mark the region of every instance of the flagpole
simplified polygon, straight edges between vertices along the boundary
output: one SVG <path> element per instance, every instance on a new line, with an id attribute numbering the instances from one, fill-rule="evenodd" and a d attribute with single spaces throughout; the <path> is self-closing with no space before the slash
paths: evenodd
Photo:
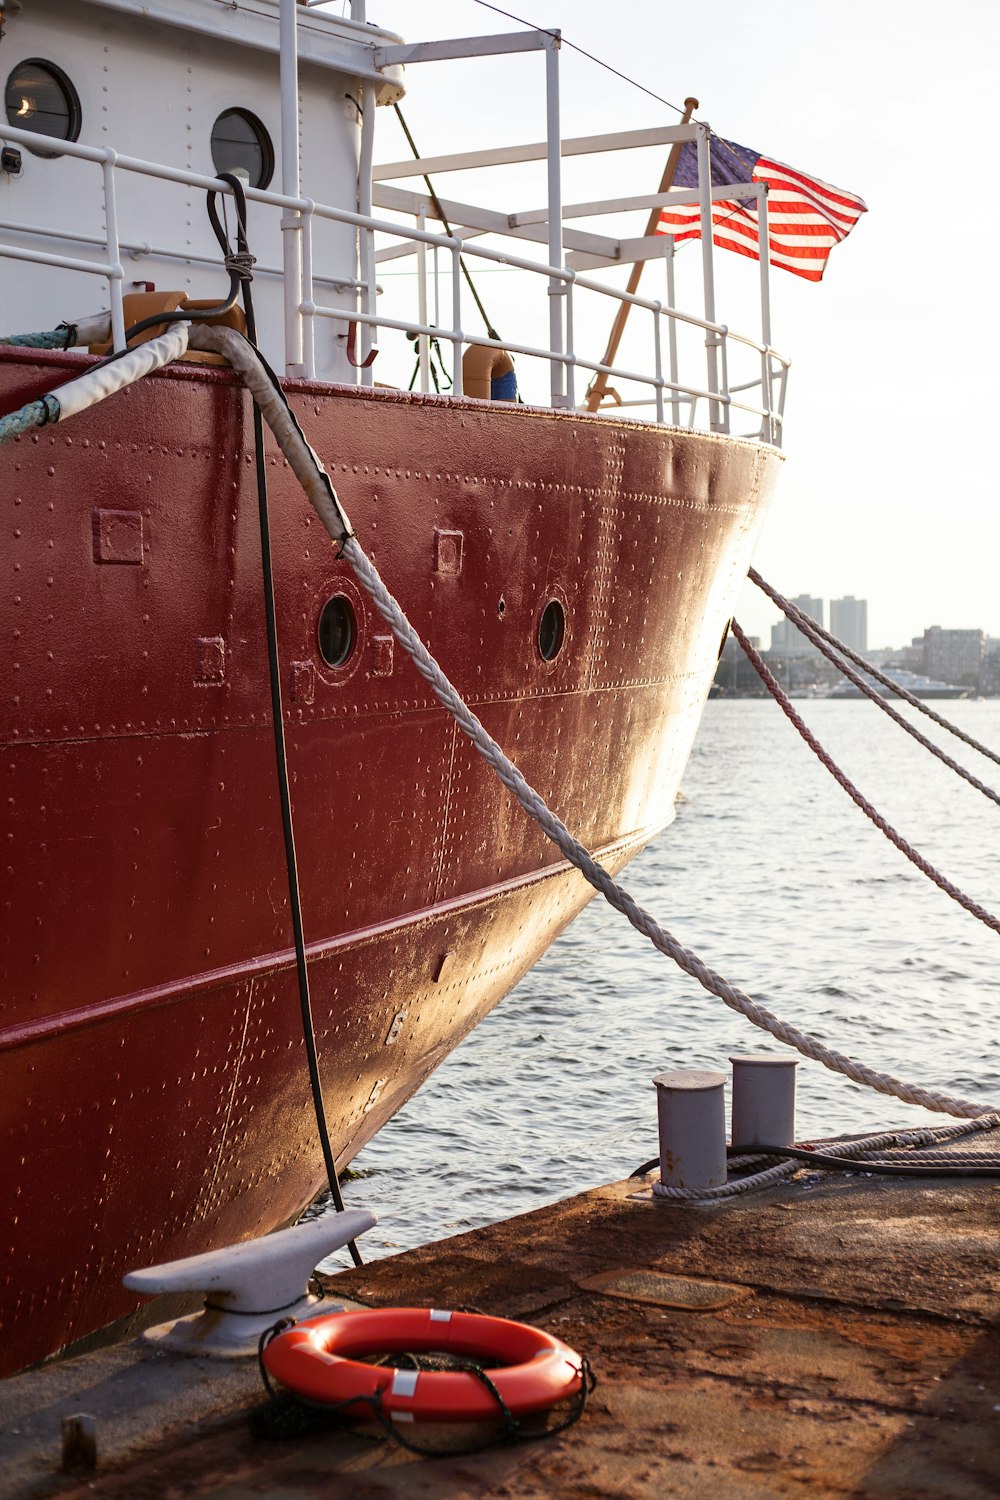
<path id="1" fill-rule="evenodd" d="M 623 301 L 619 306 L 602 363 L 610 366 L 613 362 L 623 335 L 631 304 Z M 665 194 L 672 186 L 684 142 L 675 142 L 670 151 L 658 191 Z M 607 389 L 608 373 L 598 373 L 587 392 L 586 403 L 588 412 L 595 412 L 600 406 Z M 644 265 L 644 261 L 637 261 L 633 266 L 627 287 L 627 294 L 634 295 L 637 290 Z M 685 98 L 685 108 L 680 124 L 687 125 L 700 104 L 697 98 Z M 661 211 L 660 207 L 655 207 L 651 212 L 645 233 L 647 237 L 655 233 Z"/>

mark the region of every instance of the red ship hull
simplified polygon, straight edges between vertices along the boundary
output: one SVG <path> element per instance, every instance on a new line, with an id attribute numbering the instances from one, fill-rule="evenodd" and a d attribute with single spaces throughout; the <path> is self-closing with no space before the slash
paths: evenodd
<path id="1" fill-rule="evenodd" d="M 177 367 L 145 381 L 64 426 L 25 437 L 3 451 L 11 581 L 2 606 L 10 653 L 4 716 L 4 976 L 0 1055 L 1 1194 L 13 1217 L 2 1295 L 1 1366 L 14 1370 L 136 1308 L 119 1281 L 125 1270 L 259 1234 L 291 1219 L 322 1185 L 297 1003 L 269 713 L 249 400 L 227 372 Z M 305 432 L 328 467 L 360 539 L 424 640 L 504 749 L 579 837 L 617 869 L 671 818 L 673 802 L 778 457 L 752 444 L 567 414 L 295 383 L 287 388 Z M 590 895 L 459 734 L 340 563 L 277 450 L 267 450 L 289 763 L 318 1043 L 333 1140 L 345 1164 L 536 959 Z M 57 384 L 86 358 L 4 353 L 1 409 L 10 410 Z M 327 668 L 316 646 L 320 608 L 338 592 L 352 600 L 359 627 L 347 665 Z M 540 615 L 550 598 L 566 609 L 565 644 L 549 664 L 536 647 Z"/>

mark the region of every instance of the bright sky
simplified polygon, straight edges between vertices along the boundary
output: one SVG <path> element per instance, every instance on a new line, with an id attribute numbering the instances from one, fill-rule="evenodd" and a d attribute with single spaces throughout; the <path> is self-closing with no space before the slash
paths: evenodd
<path id="1" fill-rule="evenodd" d="M 754 561 L 784 593 L 869 599 L 869 645 L 900 644 L 932 624 L 1000 631 L 1000 495 L 992 460 L 1000 381 L 998 373 L 1000 205 L 987 180 L 998 90 L 1000 3 L 989 0 L 839 0 L 833 7 L 810 0 L 714 0 L 711 5 L 650 0 L 527 0 L 513 12 L 563 35 L 674 103 L 693 93 L 716 132 L 861 195 L 870 207 L 847 243 L 835 249 L 819 286 L 780 271 L 771 274 L 773 343 L 793 360 L 786 414 L 786 461 L 777 499 Z M 542 56 L 410 66 L 403 111 L 423 155 L 544 137 Z M 564 136 L 676 122 L 676 114 L 564 46 L 560 60 Z M 515 30 L 515 23 L 469 0 L 368 0 L 368 18 L 415 40 Z M 586 169 L 565 163 L 564 201 L 656 191 L 665 150 L 624 159 L 611 153 Z M 451 173 L 435 182 L 438 194 L 508 210 L 542 206 L 545 179 L 533 168 L 503 168 L 484 179 Z M 718 316 L 732 327 L 756 333 L 757 265 L 717 251 Z M 603 302 L 578 323 L 577 347 L 600 358 L 610 322 Z M 512 272 L 492 270 L 479 276 L 482 295 L 501 331 Z M 738 613 L 746 629 L 766 637 L 777 612 L 748 585 Z M 409 155 L 392 110 L 379 110 L 376 161 Z M 643 233 L 646 211 L 578 226 L 613 235 Z M 386 298 L 415 283 L 379 272 Z M 543 299 L 539 301 L 538 342 L 546 342 Z M 698 249 L 689 245 L 684 264 L 697 271 Z M 698 311 L 694 279 L 683 303 Z M 413 262 L 396 261 L 383 270 L 400 272 Z"/>

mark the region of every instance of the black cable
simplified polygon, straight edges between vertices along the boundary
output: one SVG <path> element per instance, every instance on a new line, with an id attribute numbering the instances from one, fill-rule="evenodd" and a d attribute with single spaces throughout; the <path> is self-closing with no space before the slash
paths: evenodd
<path id="1" fill-rule="evenodd" d="M 797 1147 L 783 1146 L 754 1145 L 728 1147 L 728 1154 L 743 1156 L 751 1154 L 780 1158 L 788 1158 L 828 1170 L 867 1173 L 890 1176 L 939 1177 L 953 1178 L 966 1176 L 1000 1178 L 1000 1166 L 988 1167 L 974 1167 L 958 1165 L 949 1166 L 929 1162 L 925 1164 L 895 1163 L 848 1158 Z"/>
<path id="2" fill-rule="evenodd" d="M 824 1170 L 869 1173 L 876 1175 L 949 1178 L 972 1177 L 1000 1178 L 1000 1167 L 973 1167 L 928 1163 L 924 1164 L 873 1162 L 861 1158 L 851 1159 L 804 1148 L 755 1145 L 727 1147 L 727 1156 L 755 1156 L 797 1160 Z M 658 1157 L 650 1160 L 630 1173 L 630 1179 L 644 1176 L 660 1165 Z"/>
<path id="3" fill-rule="evenodd" d="M 320 1079 L 306 959 L 289 784 L 281 688 L 264 447 L 263 422 L 258 404 L 253 402 L 253 418 L 261 557 L 274 747 L 303 1033 L 314 1113 L 331 1194 L 338 1213 L 345 1210 L 328 1128 Z M 237 216 L 237 256 L 248 266 L 249 251 L 246 232 L 246 201 L 242 183 L 233 174 L 223 173 L 219 177 L 233 186 Z M 249 274 L 237 275 L 246 315 L 248 342 L 256 349 L 256 327 Z M 209 190 L 209 216 L 229 263 L 231 253 L 226 234 L 214 208 L 215 191 Z M 355 1266 L 364 1264 L 354 1239 L 348 1245 Z"/>
<path id="4" fill-rule="evenodd" d="M 500 337 L 490 321 L 463 257 L 459 255 L 459 263 L 474 300 L 486 327 L 488 337 L 499 342 Z M 451 235 L 452 229 L 429 177 L 421 173 L 436 214 L 444 227 L 446 234 Z M 398 104 L 394 104 L 394 109 L 407 141 L 416 160 L 421 161 L 420 154 L 403 116 Z"/>

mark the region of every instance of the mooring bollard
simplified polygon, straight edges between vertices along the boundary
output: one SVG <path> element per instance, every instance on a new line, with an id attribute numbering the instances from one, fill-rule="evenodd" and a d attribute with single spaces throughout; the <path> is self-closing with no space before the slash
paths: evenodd
<path id="1" fill-rule="evenodd" d="M 653 1079 L 657 1092 L 661 1183 L 672 1187 L 701 1188 L 724 1186 L 727 1180 L 727 1165 L 724 1092 L 725 1074 L 711 1071 L 682 1070 L 658 1075 Z"/>
<path id="2" fill-rule="evenodd" d="M 785 1146 L 795 1144 L 795 1100 L 797 1060 L 783 1056 L 750 1055 L 730 1057 L 733 1067 L 732 1111 L 732 1141 L 734 1145 L 756 1145 Z"/>

